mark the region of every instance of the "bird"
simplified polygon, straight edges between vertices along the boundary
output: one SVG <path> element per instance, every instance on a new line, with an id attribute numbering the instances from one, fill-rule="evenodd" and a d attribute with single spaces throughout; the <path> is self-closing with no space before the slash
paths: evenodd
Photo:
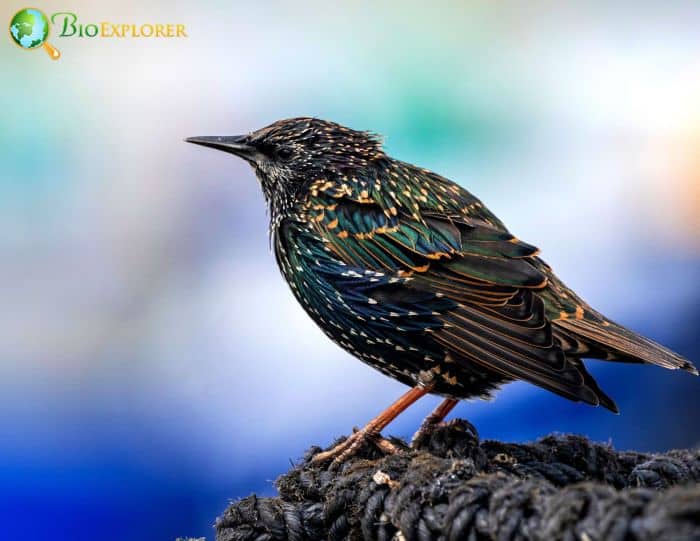
<path id="1" fill-rule="evenodd" d="M 184 141 L 233 154 L 251 164 L 268 206 L 270 240 L 278 267 L 300 305 L 329 338 L 359 360 L 410 387 L 398 400 L 342 442 L 314 456 L 314 462 L 341 464 L 371 440 L 389 453 L 397 450 L 379 435 L 389 423 L 425 394 L 440 395 L 444 400 L 425 418 L 412 441 L 418 441 L 437 427 L 460 400 L 476 398 L 489 399 L 503 384 L 521 379 L 568 399 L 618 412 L 617 404 L 599 386 L 582 361 L 587 358 L 626 363 L 644 363 L 699 374 L 693 364 L 684 357 L 602 315 L 559 279 L 535 246 L 517 238 L 477 197 L 455 182 L 427 169 L 390 157 L 384 150 L 382 137 L 373 132 L 351 129 L 335 122 L 309 117 L 283 119 L 245 135 L 189 137 Z"/>

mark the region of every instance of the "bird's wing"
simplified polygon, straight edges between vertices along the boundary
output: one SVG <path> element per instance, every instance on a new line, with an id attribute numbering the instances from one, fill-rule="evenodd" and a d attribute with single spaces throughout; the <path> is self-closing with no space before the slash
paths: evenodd
<path id="1" fill-rule="evenodd" d="M 523 379 L 571 399 L 614 408 L 612 401 L 588 382 L 582 363 L 567 360 L 552 332 L 543 301 L 537 292 L 547 285 L 547 276 L 533 263 L 538 249 L 515 238 L 498 223 L 464 213 L 446 212 L 430 207 L 383 204 L 362 191 L 342 190 L 327 182 L 311 190 L 305 207 L 306 219 L 324 240 L 327 248 L 348 266 L 381 273 L 401 282 L 376 285 L 368 299 L 375 308 L 393 310 L 398 300 L 416 304 L 411 310 L 420 314 L 422 306 L 437 299 L 443 299 L 442 308 L 431 312 L 438 324 L 428 329 L 431 338 L 449 353 L 450 359 L 467 366 L 478 366 L 505 379 Z"/>

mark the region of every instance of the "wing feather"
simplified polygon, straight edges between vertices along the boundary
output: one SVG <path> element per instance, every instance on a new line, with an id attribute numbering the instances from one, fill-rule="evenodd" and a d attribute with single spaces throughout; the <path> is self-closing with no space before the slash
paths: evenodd
<path id="1" fill-rule="evenodd" d="M 437 297 L 446 301 L 438 311 L 432 309 L 430 316 L 438 323 L 426 331 L 436 347 L 442 347 L 452 360 L 470 371 L 477 367 L 506 379 L 523 379 L 574 400 L 595 404 L 602 403 L 582 364 L 569 361 L 552 331 L 542 298 L 536 293 L 547 285 L 547 274 L 534 263 L 538 248 L 521 241 L 496 225 L 476 219 L 433 212 L 420 217 L 402 212 L 388 212 L 371 199 L 334 197 L 334 202 L 320 201 L 311 206 L 311 212 L 317 207 L 316 217 L 310 221 L 347 265 L 388 273 L 402 280 L 401 284 L 390 283 L 372 288 L 371 300 L 392 315 L 409 313 L 427 315 L 420 306 L 433 305 Z"/>

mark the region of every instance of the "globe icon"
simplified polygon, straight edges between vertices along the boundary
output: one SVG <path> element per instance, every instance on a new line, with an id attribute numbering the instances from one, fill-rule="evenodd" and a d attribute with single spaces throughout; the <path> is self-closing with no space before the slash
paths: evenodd
<path id="1" fill-rule="evenodd" d="M 48 17 L 41 11 L 34 8 L 26 8 L 17 12 L 11 19 L 9 28 L 11 37 L 15 43 L 24 49 L 34 49 L 40 46 L 44 48 L 53 59 L 57 59 L 60 55 L 59 51 L 46 42 L 50 29 Z"/>

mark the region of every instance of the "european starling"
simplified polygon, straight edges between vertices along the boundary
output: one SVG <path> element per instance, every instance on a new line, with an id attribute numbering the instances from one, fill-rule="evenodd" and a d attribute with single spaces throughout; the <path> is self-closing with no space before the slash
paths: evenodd
<path id="1" fill-rule="evenodd" d="M 228 152 L 245 159 L 254 169 L 269 207 L 271 240 L 278 265 L 297 300 L 326 334 L 342 348 L 379 371 L 413 387 L 394 404 L 334 449 L 317 455 L 316 460 L 344 460 L 369 438 L 375 438 L 393 418 L 428 392 L 446 399 L 424 422 L 418 435 L 432 429 L 460 399 L 490 396 L 501 384 L 522 379 L 569 399 L 618 411 L 615 402 L 601 390 L 584 366 L 582 358 L 651 364 L 698 373 L 692 363 L 670 350 L 614 322 L 593 309 L 555 275 L 534 246 L 516 238 L 482 202 L 459 185 L 428 170 L 392 158 L 384 152 L 378 135 L 314 118 L 285 119 L 243 136 L 193 137 L 186 141 Z"/>

